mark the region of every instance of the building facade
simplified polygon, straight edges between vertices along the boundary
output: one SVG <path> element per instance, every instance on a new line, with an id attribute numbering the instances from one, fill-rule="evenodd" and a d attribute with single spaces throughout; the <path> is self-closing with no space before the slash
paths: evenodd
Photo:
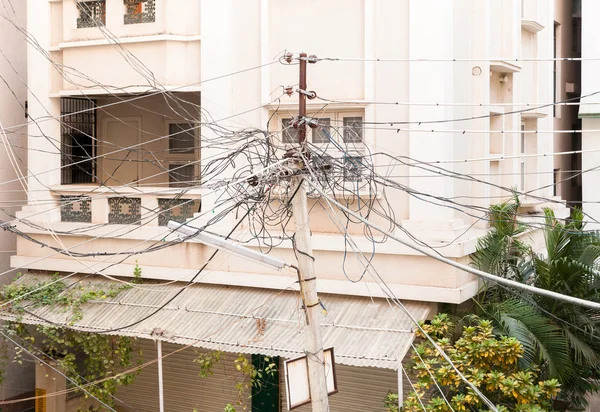
<path id="1" fill-rule="evenodd" d="M 165 0 L 121 1 L 28 0 L 27 29 L 36 42 L 28 46 L 28 145 L 37 149 L 29 153 L 28 204 L 18 212 L 16 228 L 31 239 L 20 237 L 10 263 L 15 270 L 36 272 L 23 280 L 32 282 L 50 273 L 102 275 L 130 280 L 138 264 L 146 281 L 193 282 L 196 302 L 229 287 L 217 306 L 198 306 L 193 312 L 248 319 L 230 299 L 253 302 L 273 296 L 288 296 L 273 309 L 278 315 L 260 315 L 279 334 L 243 338 L 238 324 L 217 343 L 184 328 L 189 306 L 177 306 L 168 318 L 156 316 L 123 333 L 139 337 L 150 352 L 153 339 L 234 353 L 259 354 L 291 358 L 303 344 L 291 329 L 282 328 L 286 305 L 298 312 L 296 298 L 281 291 L 297 289 L 295 272 L 274 270 L 231 254 L 212 262 L 212 248 L 190 240 L 180 243 L 166 225 L 172 219 L 230 237 L 286 262 L 296 262 L 290 227 L 277 222 L 267 231 L 272 248 L 257 234 L 256 225 L 270 226 L 269 222 L 244 218 L 242 213 L 224 213 L 223 200 L 239 182 L 250 193 L 249 175 L 262 179 L 264 171 L 242 159 L 227 163 L 220 160 L 251 140 L 238 139 L 242 130 L 261 130 L 280 160 L 295 143 L 294 119 L 297 115 L 298 66 L 285 61 L 286 53 L 317 55 L 317 62 L 308 66 L 308 89 L 317 95 L 307 104 L 307 117 L 315 122 L 307 137 L 310 147 L 330 165 L 343 171 L 335 177 L 341 193 L 336 197 L 361 214 L 367 206 L 380 212 L 365 215 L 410 243 L 425 244 L 452 260 L 466 264 L 487 227 L 485 213 L 489 206 L 511 198 L 515 189 L 532 221 L 545 205 L 565 214 L 559 192 L 554 192 L 555 158 L 542 154 L 555 152 L 554 128 L 559 124 L 552 107 L 555 79 L 553 63 L 539 60 L 554 54 L 555 14 L 553 4 L 538 0 L 455 0 L 442 2 L 418 0 L 307 0 L 293 3 L 268 0 L 181 0 L 175 8 Z M 439 303 L 460 304 L 475 296 L 481 285 L 477 278 L 364 229 L 363 225 L 329 208 L 314 192 L 308 201 L 318 290 L 327 309 L 325 345 L 335 346 L 341 394 L 332 395 L 332 410 L 345 410 L 348 398 L 362 410 L 377 410 L 376 401 L 360 389 L 371 373 L 383 382 L 381 396 L 404 385 L 401 365 L 413 337 L 406 313 L 399 314 L 402 326 L 394 324 L 386 299 L 393 293 L 419 321 L 435 315 Z M 127 309 L 107 317 L 101 304 L 87 312 L 77 326 L 88 331 L 114 328 L 148 314 Z M 149 379 L 124 390 L 126 401 L 138 410 L 156 410 Z M 180 364 L 166 360 L 165 370 L 181 382 L 165 386 L 167 410 L 179 410 L 179 392 L 189 377 L 179 377 Z M 160 307 L 167 292 L 154 296 L 131 295 L 120 310 L 142 302 L 148 313 Z M 277 179 L 266 208 L 280 207 L 289 196 Z M 361 330 L 362 338 L 340 332 L 351 306 L 356 312 L 347 330 Z M 188 400 L 201 410 L 208 397 L 199 393 Z M 352 253 L 347 234 L 351 235 L 355 251 L 370 257 L 367 264 Z M 370 353 L 354 341 L 376 341 Z M 221 386 L 222 399 L 228 399 L 230 387 Z M 165 338 L 155 337 L 155 328 L 165 329 Z M 370 310 L 358 309 L 371 298 Z M 168 249 L 155 246 L 170 241 Z M 205 273 L 196 273 L 208 261 Z M 383 343 L 396 342 L 392 350 Z"/>
<path id="2" fill-rule="evenodd" d="M 554 87 L 554 102 L 558 102 L 553 111 L 555 131 L 573 131 L 569 133 L 560 132 L 555 134 L 554 143 L 554 151 L 559 154 L 555 156 L 553 176 L 554 182 L 554 194 L 574 206 L 580 207 L 582 186 L 581 163 L 581 153 L 568 153 L 581 151 L 581 122 L 578 118 L 579 106 L 579 97 L 581 89 L 581 62 L 577 60 L 558 60 L 540 64 L 552 64 L 555 82 Z M 555 3 L 554 42 L 554 57 L 558 59 L 581 58 L 581 2 L 573 1 L 557 1 Z"/>
<path id="3" fill-rule="evenodd" d="M 597 152 L 599 148 L 600 126 L 598 119 L 600 112 L 598 104 L 600 100 L 596 92 L 600 87 L 596 74 L 600 64 L 594 59 L 600 54 L 600 50 L 594 40 L 598 32 L 592 16 L 598 12 L 598 4 L 592 1 L 581 1 L 581 55 L 582 59 L 581 66 L 581 105 L 579 111 L 579 117 L 582 123 L 582 171 L 583 193 L 583 209 L 593 223 L 594 228 L 598 227 L 597 222 L 600 217 L 600 208 L 598 204 L 599 197 L 596 190 L 597 164 Z"/>
<path id="4" fill-rule="evenodd" d="M 15 2 L 11 7 L 3 8 L 0 18 L 0 80 L 0 128 L 3 144 L 0 153 L 0 180 L 2 184 L 0 191 L 0 221 L 9 222 L 14 219 L 14 215 L 26 202 L 26 180 L 21 178 L 27 174 L 27 84 L 26 41 L 19 29 L 25 28 L 26 16 L 26 2 Z M 5 373 L 6 378 L 0 388 L 0 398 L 5 399 L 17 398 L 33 390 L 34 376 L 32 370 L 24 371 L 15 364 L 8 364 Z M 4 231 L 0 237 L 0 285 L 10 283 L 16 272 L 11 270 L 10 257 L 16 252 L 17 236 Z M 14 353 L 11 346 L 9 356 Z M 11 411 L 10 406 L 6 410 Z"/>

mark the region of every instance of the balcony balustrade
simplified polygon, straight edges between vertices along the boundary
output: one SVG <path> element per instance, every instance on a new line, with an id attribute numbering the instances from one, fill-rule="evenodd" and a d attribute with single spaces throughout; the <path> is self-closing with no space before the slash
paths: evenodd
<path id="1" fill-rule="evenodd" d="M 191 218 L 200 211 L 200 189 L 190 189 L 181 196 L 181 189 L 159 187 L 149 188 L 133 188 L 114 190 L 108 187 L 64 185 L 55 190 L 60 196 L 60 218 L 62 222 L 97 224 L 141 225 L 154 226 L 167 226 L 169 219 L 182 223 Z"/>

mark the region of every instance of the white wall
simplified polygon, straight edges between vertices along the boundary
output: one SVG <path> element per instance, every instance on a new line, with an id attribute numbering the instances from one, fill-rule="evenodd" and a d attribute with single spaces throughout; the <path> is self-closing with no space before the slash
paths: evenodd
<path id="1" fill-rule="evenodd" d="M 582 104 L 579 111 L 579 116 L 582 120 L 582 167 L 582 171 L 600 166 L 600 151 L 594 151 L 600 149 L 600 104 L 600 94 L 581 98 Z M 592 0 L 582 0 L 582 58 L 600 57 L 600 44 L 597 40 L 600 36 L 600 27 L 596 19 L 600 12 L 600 2 Z M 598 174 L 595 170 L 583 173 L 582 178 L 582 190 L 583 210 L 589 216 L 588 220 L 600 220 L 600 205 L 593 202 L 600 202 L 600 193 L 598 189 Z M 600 60 L 595 60 L 582 60 L 581 81 L 582 97 L 600 91 Z M 598 229 L 600 224 L 589 225 L 590 229 Z"/>
<path id="2" fill-rule="evenodd" d="M 24 38 L 13 25 L 4 20 L 4 16 L 18 26 L 24 27 L 26 22 L 26 1 L 11 2 L 13 9 L 4 6 L 0 11 L 0 47 L 3 55 L 0 55 L 0 87 L 0 128 L 8 129 L 5 136 L 13 147 L 16 160 L 16 167 L 26 174 L 27 153 L 25 149 L 27 145 L 27 127 L 22 125 L 26 122 L 24 106 L 27 99 L 26 83 L 27 79 L 26 60 L 26 44 Z M 6 213 L 15 213 L 26 200 L 26 193 L 20 183 L 16 182 L 7 184 L 5 182 L 15 179 L 17 175 L 3 145 L 0 149 L 0 204 L 4 210 L 0 211 L 0 220 L 5 221 L 13 219 Z M 4 399 L 17 396 L 33 389 L 33 370 L 27 371 L 15 364 L 10 363 L 5 372 L 6 380 L 0 388 L 0 399 Z M 2 230 L 0 234 L 0 284 L 10 283 L 15 272 L 3 273 L 10 269 L 10 256 L 16 249 L 16 236 Z"/>

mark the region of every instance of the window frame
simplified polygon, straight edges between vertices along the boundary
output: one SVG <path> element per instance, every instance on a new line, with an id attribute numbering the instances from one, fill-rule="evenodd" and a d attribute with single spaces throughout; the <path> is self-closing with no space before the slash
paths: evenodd
<path id="1" fill-rule="evenodd" d="M 198 167 L 197 163 L 189 162 L 188 163 L 184 162 L 180 162 L 174 161 L 176 162 L 168 162 L 167 166 L 168 174 L 167 172 L 168 178 L 168 187 L 175 188 L 186 188 L 190 187 L 195 184 L 190 181 L 186 181 L 182 182 L 174 181 L 176 182 L 171 181 L 172 174 L 171 167 L 180 168 L 177 170 L 181 170 L 187 167 L 192 167 L 192 176 L 193 180 L 198 180 Z"/>
<path id="2" fill-rule="evenodd" d="M 315 141 L 319 129 L 307 126 L 307 141 L 316 146 L 325 149 L 323 154 L 331 156 L 342 164 L 341 165 L 344 182 L 350 185 L 360 184 L 365 180 L 359 175 L 354 175 L 350 173 L 350 169 L 346 169 L 346 163 L 354 161 L 354 159 L 364 156 L 366 147 L 365 138 L 366 133 L 364 128 L 365 116 L 364 110 L 350 109 L 352 110 L 333 110 L 320 112 L 308 111 L 306 118 L 318 120 L 327 120 L 327 126 L 330 130 L 337 128 L 337 131 L 330 134 L 332 140 L 335 144 L 330 141 Z M 274 137 L 274 143 L 281 145 L 286 150 L 297 147 L 297 142 L 285 141 L 285 134 L 286 124 L 290 123 L 294 120 L 294 116 L 281 116 L 277 121 L 272 123 L 278 126 L 276 131 L 281 131 L 281 134 Z M 344 131 L 344 119 L 360 118 L 361 126 L 361 131 L 360 140 L 354 141 L 347 141 Z M 345 154 L 340 152 L 337 145 L 338 144 L 346 150 Z M 352 169 L 360 171 L 360 167 L 353 167 Z M 298 136 L 295 132 L 293 136 Z"/>
<path id="3" fill-rule="evenodd" d="M 329 123 L 328 127 L 341 128 L 344 126 L 344 118 L 361 118 L 363 123 L 360 142 L 351 142 L 351 144 L 358 146 L 360 150 L 354 150 L 362 153 L 365 143 L 364 119 L 365 119 L 364 111 L 351 110 L 339 110 L 337 111 L 313 112 L 308 112 L 306 117 L 310 119 L 320 120 L 325 119 L 329 119 Z M 287 148 L 291 148 L 298 143 L 294 142 L 286 142 L 284 137 L 286 127 L 285 122 L 293 121 L 295 116 L 280 116 L 276 131 L 281 131 L 281 138 L 275 138 L 275 142 L 282 144 Z M 326 145 L 331 142 L 315 142 L 314 135 L 318 133 L 317 128 L 314 129 L 307 125 L 307 132 L 306 137 L 308 141 L 315 145 Z M 335 133 L 331 136 L 335 142 L 343 146 L 348 142 L 344 141 L 343 131 L 342 133 Z"/>
<path id="4" fill-rule="evenodd" d="M 169 161 L 180 161 L 178 162 L 194 161 L 198 160 L 200 153 L 201 138 L 200 131 L 200 122 L 192 122 L 185 120 L 168 120 L 166 123 L 166 134 L 167 138 L 165 140 L 165 158 Z M 194 125 L 194 143 L 193 151 L 189 152 L 172 152 L 170 147 L 171 139 L 171 125 L 181 125 Z"/>
<path id="5" fill-rule="evenodd" d="M 189 165 L 193 166 L 193 175 L 198 179 L 199 169 L 199 163 L 201 139 L 200 127 L 200 123 L 182 119 L 169 119 L 166 123 L 166 136 L 168 136 L 165 140 L 164 146 L 165 152 L 164 160 L 167 168 L 167 183 L 169 187 L 188 187 L 193 184 L 179 184 L 171 181 L 171 166 L 185 166 Z M 194 127 L 194 145 L 193 152 L 185 153 L 172 153 L 170 148 L 171 136 L 171 125 L 182 125 L 180 124 L 193 125 Z"/>
<path id="6" fill-rule="evenodd" d="M 81 0 L 76 3 L 76 5 L 78 16 L 75 23 L 77 29 L 95 28 L 99 24 L 106 25 L 107 4 L 106 0 Z M 95 11 L 96 7 L 98 7 L 99 17 L 90 12 Z M 85 4 L 90 3 L 90 6 Z"/>

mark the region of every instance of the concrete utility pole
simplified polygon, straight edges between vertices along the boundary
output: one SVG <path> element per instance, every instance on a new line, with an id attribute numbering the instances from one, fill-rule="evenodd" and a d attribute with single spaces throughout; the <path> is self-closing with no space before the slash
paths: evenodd
<path id="1" fill-rule="evenodd" d="M 329 408 L 327 384 L 325 370 L 319 311 L 320 302 L 317 294 L 316 279 L 311 242 L 306 193 L 302 177 L 293 177 L 291 186 L 298 189 L 292 201 L 292 209 L 295 226 L 295 244 L 299 271 L 300 291 L 305 308 L 307 321 L 305 349 L 307 353 L 310 393 L 313 412 L 328 412 Z M 301 154 L 307 159 L 306 144 L 306 108 L 307 86 L 306 82 L 307 60 L 307 53 L 301 53 L 299 64 L 299 116 L 294 125 L 298 130 L 298 138 Z"/>

